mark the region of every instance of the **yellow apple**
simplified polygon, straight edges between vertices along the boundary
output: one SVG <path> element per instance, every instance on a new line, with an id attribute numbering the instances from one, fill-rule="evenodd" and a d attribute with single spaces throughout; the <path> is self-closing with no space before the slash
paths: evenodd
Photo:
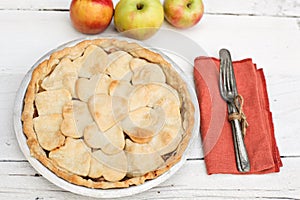
<path id="1" fill-rule="evenodd" d="M 114 19 L 114 24 L 117 30 L 130 37 L 141 40 L 146 39 L 150 37 L 157 32 L 157 31 L 161 26 L 163 22 L 164 18 L 164 13 L 162 3 L 158 0 L 120 0 L 116 6 L 115 10 Z"/>

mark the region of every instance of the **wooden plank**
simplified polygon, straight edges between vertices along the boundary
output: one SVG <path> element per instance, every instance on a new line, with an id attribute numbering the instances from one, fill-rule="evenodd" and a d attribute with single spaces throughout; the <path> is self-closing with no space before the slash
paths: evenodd
<path id="1" fill-rule="evenodd" d="M 44 0 L 25 0 L 27 1 L 19 0 L 12 1 L 8 0 L 1 0 L 0 7 L 0 9 L 25 9 L 29 10 L 46 9 L 69 9 L 70 3 L 72 1 L 68 0 L 50 0 L 52 1 Z"/>
<path id="2" fill-rule="evenodd" d="M 206 13 L 211 14 L 248 15 L 258 15 L 281 16 L 300 16 L 300 6 L 298 0 L 287 0 L 289 1 L 281 0 L 244 0 L 242 4 L 239 0 L 229 0 L 224 3 L 217 0 L 203 0 L 205 11 Z M 2 0 L 0 4 L 0 9 L 25 9 L 29 10 L 48 9 L 64 10 L 68 10 L 70 5 L 71 0 L 25 0 L 27 1 L 20 0 L 16 0 L 12 1 L 8 0 Z M 113 0 L 115 6 L 119 0 Z M 160 1 L 163 2 L 163 0 Z"/>
<path id="3" fill-rule="evenodd" d="M 300 74 L 300 69 L 298 66 L 298 56 L 300 39 L 299 26 L 296 19 L 290 18 L 259 17 L 243 16 L 238 17 L 223 15 L 219 16 L 213 15 L 206 15 L 198 25 L 190 29 L 184 30 L 175 29 L 165 23 L 162 29 L 182 35 L 189 38 L 205 50 L 207 56 L 218 56 L 218 50 L 223 47 L 227 47 L 232 51 L 232 55 L 234 60 L 250 57 L 257 63 L 259 67 L 263 67 L 268 75 L 287 74 L 291 72 Z M 72 28 L 69 18 L 68 13 L 64 12 L 14 11 L 9 11 L 0 11 L 0 19 L 7 19 L 5 20 L 0 20 L 0 27 L 6 27 L 1 30 L 0 44 L 6 48 L 0 48 L 0 72 L 17 73 L 24 73 L 43 55 L 47 52 L 68 41 L 88 36 L 80 33 L 79 33 Z M 106 31 L 98 36 L 113 34 L 117 34 L 112 25 Z M 188 47 L 185 47 L 187 52 L 194 51 Z M 18 59 L 14 58 L 18 55 Z"/>
<path id="4" fill-rule="evenodd" d="M 207 52 L 207 55 L 218 57 L 218 50 L 225 47 L 231 51 L 233 60 L 238 60 L 248 58 L 252 58 L 254 63 L 257 63 L 259 68 L 263 68 L 267 75 L 289 74 L 292 70 L 293 73 L 300 73 L 297 63 L 297 55 L 299 51 L 298 43 L 300 43 L 300 38 L 299 29 L 296 19 L 265 17 L 254 17 L 214 16 L 205 16 L 200 24 L 196 26 L 197 30 L 189 29 L 182 32 L 185 36 L 193 39 L 198 44 Z"/>
<path id="5" fill-rule="evenodd" d="M 296 128 L 295 124 L 299 124 L 297 119 L 299 115 L 300 107 L 299 102 L 300 86 L 300 75 L 296 75 L 292 77 L 284 75 L 278 75 L 276 76 L 267 77 L 267 81 L 270 100 L 271 111 L 273 112 L 273 117 L 275 130 L 275 134 L 277 138 L 277 141 L 280 151 L 287 155 L 292 155 L 296 152 L 298 152 L 294 154 L 300 155 L 298 150 L 300 145 L 293 141 L 297 140 L 298 131 L 300 127 Z"/>
<path id="6" fill-rule="evenodd" d="M 5 58 L 0 62 L 1 70 L 2 72 L 9 71 L 20 73 L 21 72 L 26 73 L 38 59 L 49 51 L 68 41 L 85 36 L 76 32 L 71 25 L 67 13 L 61 12 L 16 11 L 0 11 L 0 18 L 5 20 L 0 20 L 0 25 L 6 28 L 1 30 L 1 37 L 0 41 L 1 45 L 5 46 L 7 50 L 1 50 L 0 53 L 1 58 Z M 15 59 L 16 55 L 24 58 L 20 59 Z M 44 40 L 48 42 L 41 42 Z"/>
<path id="7" fill-rule="evenodd" d="M 23 155 L 20 150 L 13 128 L 13 110 L 16 93 L 23 78 L 25 74 L 1 74 L 0 77 L 0 128 L 1 132 L 0 137 L 0 160 L 12 160 L 10 159 L 19 160 L 23 160 L 25 159 Z"/>
<path id="8" fill-rule="evenodd" d="M 234 60 L 242 59 L 248 57 L 252 57 L 254 62 L 258 63 L 258 67 L 263 67 L 266 75 L 271 104 L 271 109 L 273 112 L 277 139 L 282 155 L 288 156 L 299 155 L 299 149 L 296 142 L 299 134 L 294 134 L 299 128 L 296 121 L 298 108 L 297 103 L 299 91 L 299 81 L 300 69 L 298 66 L 298 52 L 300 40 L 299 30 L 295 19 L 285 18 L 236 16 L 222 16 L 206 15 L 201 23 L 195 27 L 191 29 L 179 31 L 165 24 L 163 28 L 172 31 L 185 37 L 189 38 L 205 50 L 209 56 L 217 56 L 219 48 L 226 47 L 230 49 Z M 71 26 L 66 13 L 62 12 L 13 11 L 0 11 L 0 19 L 6 18 L 7 20 L 0 20 L 0 26 L 7 28 L 1 30 L 2 37 L 0 39 L 0 43 L 6 48 L 0 48 L 0 72 L 2 73 L 1 98 L 2 103 L 1 122 L 4 132 L 0 154 L 0 159 L 24 159 L 18 150 L 18 145 L 14 137 L 11 124 L 11 115 L 14 96 L 20 82 L 24 75 L 38 58 L 50 50 L 67 41 L 77 38 L 86 36 L 75 31 Z M 189 154 L 191 158 L 198 158 L 202 156 L 200 149 L 200 144 L 196 142 L 196 145 Z M 192 68 L 190 67 L 185 69 L 192 81 Z M 112 26 L 104 34 L 116 33 Z M 219 29 L 222 30 L 222 34 L 225 38 L 220 37 Z M 186 52 L 195 51 L 186 47 Z M 287 94 L 281 92 L 288 90 Z M 237 30 L 240 35 L 236 36 Z M 11 41 L 6 38 L 13 38 Z M 20 27 L 15 27 L 16 23 Z M 188 61 L 192 63 L 193 59 Z"/>
<path id="9" fill-rule="evenodd" d="M 300 108 L 298 103 L 298 96 L 300 92 L 300 75 L 295 74 L 287 76 L 286 75 L 270 76 L 267 77 L 268 86 L 271 106 L 271 111 L 273 111 L 273 115 L 275 128 L 275 133 L 280 151 L 282 156 L 300 156 L 300 150 L 298 147 L 298 141 L 300 141 L 300 134 L 296 134 L 300 128 L 300 124 L 297 122 L 298 118 L 298 113 Z M 21 152 L 13 130 L 12 117 L 12 113 L 16 92 L 20 83 L 24 76 L 24 74 L 15 74 L 1 73 L 0 77 L 0 126 L 2 131 L 0 137 L 0 160 L 23 160 L 24 158 Z M 191 159 L 203 157 L 199 135 L 198 136 L 191 147 L 187 155 Z"/>
<path id="10" fill-rule="evenodd" d="M 205 166 L 203 160 L 198 160 L 188 161 L 175 175 L 165 182 L 154 188 L 146 192 L 130 197 L 122 199 L 156 199 L 191 198 L 202 199 L 231 198 L 260 198 L 264 199 L 277 198 L 284 199 L 291 198 L 299 198 L 300 194 L 300 181 L 295 175 L 299 170 L 300 158 L 283 158 L 284 167 L 280 173 L 264 175 L 251 175 L 247 176 L 237 175 L 212 175 L 208 176 L 205 171 Z M 31 167 L 29 163 L 25 162 L 0 162 L 0 176 L 2 181 L 0 183 L 0 190 L 1 198 L 6 199 L 14 198 L 15 199 L 33 199 L 38 197 L 40 199 L 78 199 L 82 197 L 62 190 L 37 174 Z"/>
<path id="11" fill-rule="evenodd" d="M 7 19 L 5 20 L 0 20 L 0 25 L 6 28 L 1 30 L 0 45 L 7 47 L 0 50 L 0 57 L 3 58 L 0 62 L 0 72 L 18 73 L 22 72 L 23 73 L 27 72 L 38 59 L 51 50 L 56 48 L 64 43 L 81 38 L 85 38 L 89 36 L 78 32 L 73 28 L 69 19 L 68 13 L 64 12 L 52 12 L 48 11 L 43 12 L 35 11 L 0 11 L 0 19 Z M 105 34 L 111 34 L 112 32 L 116 33 L 113 28 L 113 25 L 105 31 Z M 15 59 L 16 55 L 23 58 L 21 59 Z"/>
<path id="12" fill-rule="evenodd" d="M 257 63 L 259 67 L 263 67 L 266 75 L 271 104 L 271 109 L 273 112 L 278 144 L 282 154 L 287 156 L 294 155 L 300 155 L 296 142 L 299 134 L 294 134 L 299 128 L 296 121 L 299 108 L 297 105 L 299 90 L 299 81 L 300 69 L 298 66 L 298 52 L 300 40 L 299 30 L 295 19 L 284 18 L 260 17 L 252 17 L 244 16 L 240 17 L 230 16 L 215 16 L 211 15 L 204 18 L 202 22 L 193 29 L 178 31 L 176 33 L 189 38 L 201 47 L 211 56 L 217 56 L 218 49 L 225 47 L 229 48 L 232 52 L 234 60 L 246 58 L 245 55 L 253 58 L 253 61 Z M 5 48 L 0 48 L 0 72 L 2 73 L 1 98 L 1 122 L 4 132 L 0 154 L 0 159 L 24 159 L 18 150 L 18 145 L 15 139 L 11 124 L 12 105 L 17 88 L 24 75 L 38 58 L 50 50 L 67 41 L 77 38 L 86 36 L 75 31 L 69 23 L 67 14 L 63 12 L 9 11 L 0 11 L 0 19 L 6 17 L 7 21 L 0 21 L 0 27 L 7 27 L 1 31 L 2 36 L 0 42 Z M 192 158 L 198 158 L 202 156 L 200 149 L 200 145 L 197 141 L 189 155 Z M 192 80 L 192 68 L 190 67 L 185 69 L 188 73 L 190 80 Z M 116 33 L 112 26 L 104 34 Z M 220 28 L 225 38 L 218 37 Z M 186 52 L 193 51 L 186 46 Z M 235 36 L 237 29 L 239 32 L 239 37 Z M 163 28 L 170 28 L 166 23 Z M 5 38 L 14 38 L 12 41 Z M 51 37 L 47 36 L 51 31 Z M 14 25 L 19 24 L 20 28 Z M 175 29 L 170 29 L 170 31 L 175 31 Z M 17 148 L 17 152 L 12 150 Z M 288 91 L 286 94 L 281 92 Z"/>
<path id="13" fill-rule="evenodd" d="M 289 1 L 281 0 L 249 0 L 241 2 L 236 0 L 228 0 L 224 3 L 217 0 L 202 0 L 206 6 L 206 12 L 209 13 L 227 14 L 248 15 L 258 15 L 281 16 L 300 16 L 300 4 L 298 0 L 287 0 Z"/>

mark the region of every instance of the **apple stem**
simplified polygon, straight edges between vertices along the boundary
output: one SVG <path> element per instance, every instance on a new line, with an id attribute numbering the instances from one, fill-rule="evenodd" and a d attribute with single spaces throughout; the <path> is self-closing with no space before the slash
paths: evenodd
<path id="1" fill-rule="evenodd" d="M 187 5 L 188 8 L 190 8 L 192 4 L 190 1 Z"/>
<path id="2" fill-rule="evenodd" d="M 144 6 L 142 3 L 138 3 L 137 6 L 136 6 L 138 10 L 142 10 Z"/>

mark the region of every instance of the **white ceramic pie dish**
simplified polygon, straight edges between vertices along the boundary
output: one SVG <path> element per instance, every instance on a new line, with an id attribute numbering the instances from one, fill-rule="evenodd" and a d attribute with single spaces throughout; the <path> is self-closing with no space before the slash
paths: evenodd
<path id="1" fill-rule="evenodd" d="M 65 47 L 72 46 L 79 42 L 90 38 L 84 38 L 82 39 L 74 40 L 64 44 L 55 49 L 52 50 L 39 59 L 28 72 L 25 76 L 23 80 L 17 93 L 15 102 L 14 111 L 14 127 L 17 139 L 20 147 L 22 151 L 26 158 L 33 167 L 44 177 L 54 184 L 63 189 L 74 193 L 86 196 L 101 198 L 112 198 L 128 196 L 135 194 L 140 193 L 156 186 L 163 182 L 173 175 L 186 161 L 186 153 L 194 140 L 194 139 L 199 132 L 200 120 L 200 116 L 197 98 L 191 82 L 186 76 L 184 72 L 168 57 L 161 51 L 156 50 L 152 47 L 148 47 L 153 51 L 158 51 L 167 61 L 171 63 L 174 68 L 180 75 L 183 80 L 187 83 L 187 87 L 194 105 L 195 109 L 194 117 L 195 121 L 192 133 L 192 136 L 186 149 L 184 154 L 182 155 L 182 159 L 169 170 L 163 174 L 153 180 L 149 180 L 142 184 L 137 186 L 130 186 L 129 188 L 113 189 L 94 189 L 76 185 L 68 182 L 61 178 L 60 178 L 42 164 L 36 159 L 30 155 L 30 151 L 27 145 L 27 141 L 22 129 L 22 125 L 21 116 L 22 115 L 24 98 L 28 84 L 29 84 L 33 70 L 37 67 L 40 62 L 46 59 L 54 52 Z M 126 38 L 119 37 L 115 39 L 125 40 L 138 43 L 147 49 L 147 45 L 141 43 L 141 42 Z"/>

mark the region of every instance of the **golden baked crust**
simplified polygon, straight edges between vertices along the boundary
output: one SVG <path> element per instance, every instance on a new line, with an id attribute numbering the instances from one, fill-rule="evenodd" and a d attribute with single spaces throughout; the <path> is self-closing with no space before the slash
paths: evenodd
<path id="1" fill-rule="evenodd" d="M 24 106 L 22 115 L 23 127 L 23 131 L 27 138 L 27 143 L 31 151 L 31 155 L 41 162 L 45 166 L 57 175 L 71 183 L 92 188 L 100 188 L 104 189 L 129 187 L 131 185 L 138 185 L 143 183 L 147 180 L 155 178 L 167 171 L 179 161 L 187 146 L 191 136 L 194 123 L 194 109 L 186 84 L 168 62 L 159 54 L 149 50 L 135 43 L 131 43 L 114 39 L 96 39 L 94 40 L 85 40 L 72 47 L 68 47 L 52 53 L 49 59 L 42 62 L 34 69 L 24 100 Z M 98 173 L 94 170 L 106 168 L 103 166 L 98 166 L 94 165 L 90 169 L 90 176 L 87 176 L 87 169 L 77 169 L 76 166 L 68 166 L 75 169 L 80 172 L 74 173 L 67 168 L 62 166 L 68 163 L 62 160 L 61 153 L 55 154 L 61 148 L 64 150 L 66 142 L 75 146 L 88 146 L 89 142 L 81 145 L 73 142 L 78 140 L 83 141 L 80 137 L 83 135 L 82 129 L 79 137 L 75 134 L 73 139 L 72 134 L 65 136 L 65 139 L 60 138 L 58 143 L 52 144 L 45 150 L 38 139 L 38 135 L 34 127 L 34 123 L 40 116 L 36 106 L 44 106 L 39 97 L 44 92 L 56 90 L 50 84 L 54 75 L 50 76 L 54 70 L 60 68 L 62 62 L 66 62 L 68 67 L 72 66 L 78 68 L 75 61 L 73 66 L 71 63 L 77 59 L 82 57 L 86 49 L 99 47 L 110 54 L 120 51 L 126 53 L 126 60 L 131 57 L 135 60 L 131 63 L 128 63 L 132 70 L 139 63 L 151 63 L 155 68 L 157 74 L 161 69 L 165 75 L 165 79 L 160 74 L 158 78 L 151 76 L 147 78 L 150 82 L 156 79 L 160 82 L 165 80 L 167 85 L 177 91 L 181 121 L 179 144 L 168 150 L 162 149 L 155 157 L 160 160 L 155 162 L 160 164 L 164 153 L 169 152 L 170 155 L 164 157 L 164 165 L 150 171 L 145 174 L 141 174 L 141 171 L 129 173 L 123 178 L 122 173 L 112 174 L 108 172 L 103 178 L 102 173 Z M 83 84 L 71 87 L 78 70 L 73 70 L 69 68 L 59 74 L 59 86 L 63 92 L 68 90 L 73 98 L 78 98 L 76 95 L 76 87 L 80 88 Z M 121 142 L 122 147 L 131 149 L 126 154 L 130 154 L 132 149 L 146 149 L 140 146 L 136 148 L 131 141 L 144 143 L 150 140 L 138 140 L 133 135 L 131 139 L 127 138 L 127 147 Z M 92 73 L 103 73 L 103 69 L 98 69 L 81 72 L 82 77 L 96 75 Z M 89 94 L 81 92 L 78 97 L 87 101 Z M 115 88 L 118 83 L 111 83 L 112 87 L 109 92 L 118 94 Z M 95 163 L 95 158 L 85 158 L 85 162 Z M 71 78 L 64 82 L 61 80 L 65 79 L 64 73 L 69 74 Z M 114 71 L 119 63 L 114 63 L 109 70 Z M 139 83 L 144 80 L 139 77 L 135 77 L 135 81 Z M 51 111 L 50 115 L 57 115 L 57 111 Z M 136 161 L 136 157 L 131 155 L 130 159 Z M 153 142 L 154 146 L 158 144 L 161 145 L 161 142 Z M 98 51 L 98 55 L 102 56 L 103 52 Z M 120 155 L 120 150 L 113 150 Z M 164 130 L 168 135 L 168 127 Z M 101 151 L 96 155 L 104 155 Z M 114 75 L 122 76 L 119 72 Z M 120 97 L 127 94 L 120 93 Z M 147 142 L 147 149 L 151 149 Z M 86 157 L 85 153 L 79 154 Z M 55 133 L 61 135 L 61 131 Z M 64 163 L 60 165 L 56 163 L 60 162 Z M 51 158 L 55 155 L 57 159 Z M 44 79 L 48 79 L 43 84 Z M 108 129 L 116 124 L 112 124 Z M 120 176 L 120 180 L 115 178 Z M 146 123 L 142 120 L 141 124 Z M 106 92 L 106 89 L 100 90 Z M 169 129 L 172 130 L 171 124 Z M 93 125 L 97 124 L 93 121 Z M 158 65 L 161 68 L 157 69 Z M 64 115 L 62 110 L 61 115 Z M 72 145 L 67 146 L 72 148 Z M 158 136 L 163 138 L 165 136 Z M 55 146 L 57 148 L 52 150 Z M 124 155 L 122 153 L 122 160 Z"/>

